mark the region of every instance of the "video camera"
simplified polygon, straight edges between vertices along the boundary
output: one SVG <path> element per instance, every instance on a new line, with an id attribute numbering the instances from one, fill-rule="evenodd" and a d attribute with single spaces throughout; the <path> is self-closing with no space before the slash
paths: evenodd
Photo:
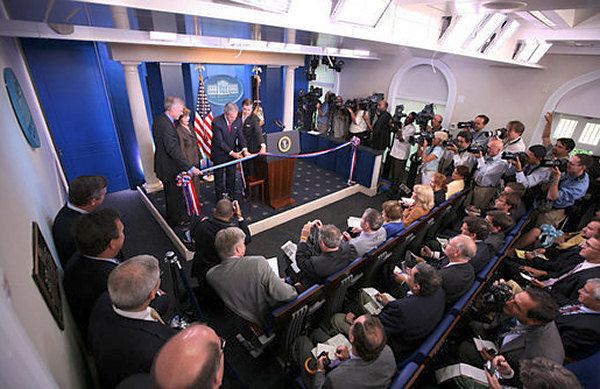
<path id="1" fill-rule="evenodd" d="M 427 124 L 435 115 L 434 109 L 434 105 L 435 104 L 432 103 L 425 105 L 423 109 L 418 113 L 416 118 L 415 121 L 416 124 L 422 127 L 427 126 Z"/>
<path id="2" fill-rule="evenodd" d="M 475 124 L 473 120 L 469 121 L 459 122 L 457 124 L 457 128 L 460 129 L 461 129 L 465 128 L 470 129 L 474 128 Z"/>
<path id="3" fill-rule="evenodd" d="M 502 140 L 506 138 L 507 134 L 507 129 L 505 128 L 498 128 L 496 130 L 484 133 L 486 137 L 496 137 Z"/>
<path id="4" fill-rule="evenodd" d="M 414 145 L 419 144 L 421 146 L 426 139 L 428 144 L 431 144 L 433 139 L 433 135 L 429 133 L 425 132 L 421 132 L 411 136 L 408 139 L 409 144 Z"/>
<path id="5" fill-rule="evenodd" d="M 486 151 L 486 149 L 484 146 L 476 144 L 473 144 L 466 150 L 470 153 L 475 154 L 479 154 L 480 152 L 485 155 Z"/>
<path id="6" fill-rule="evenodd" d="M 394 115 L 392 117 L 392 127 L 396 129 L 400 129 L 402 127 L 402 123 L 401 121 L 402 117 L 406 117 L 408 115 L 404 113 L 403 114 L 404 109 L 404 105 L 400 104 L 395 107 Z"/>
<path id="7" fill-rule="evenodd" d="M 311 86 L 308 92 L 305 93 L 301 88 L 296 97 L 296 101 L 299 106 L 306 106 L 308 110 L 315 110 L 317 105 L 320 101 L 320 99 L 323 95 L 323 88 Z"/>
<path id="8" fill-rule="evenodd" d="M 515 152 L 517 153 L 509 152 L 503 152 L 501 158 L 501 159 L 509 161 L 512 160 L 519 160 L 521 164 L 523 167 L 526 163 L 526 158 L 527 156 L 525 152 Z"/>
<path id="9" fill-rule="evenodd" d="M 502 310 L 507 301 L 511 299 L 513 295 L 513 292 L 509 285 L 503 283 L 499 283 L 499 284 L 491 286 L 488 291 L 483 294 L 481 298 L 484 307 L 489 311 L 498 311 Z"/>
<path id="10" fill-rule="evenodd" d="M 453 146 L 459 149 L 458 139 L 456 139 L 452 138 L 452 135 L 449 135 L 449 139 L 445 141 L 442 142 L 442 146 L 445 148 L 449 148 L 447 147 Z"/>
<path id="11" fill-rule="evenodd" d="M 565 159 L 558 159 L 544 158 L 540 163 L 541 168 L 542 167 L 558 167 L 558 168 L 561 172 L 565 172 L 566 170 L 568 161 Z"/>

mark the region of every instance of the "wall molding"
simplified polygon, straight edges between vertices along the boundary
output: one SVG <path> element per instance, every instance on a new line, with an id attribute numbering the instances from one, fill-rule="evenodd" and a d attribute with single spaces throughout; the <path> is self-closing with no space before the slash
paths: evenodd
<path id="1" fill-rule="evenodd" d="M 546 100 L 539 118 L 534 132 L 532 135 L 530 143 L 533 144 L 537 141 L 541 142 L 541 138 L 545 124 L 544 114 L 549 111 L 554 112 L 562 98 L 567 95 L 570 91 L 595 81 L 600 80 L 600 70 L 595 70 L 572 79 L 563 84 Z"/>
<path id="2" fill-rule="evenodd" d="M 403 96 L 398 91 L 404 78 L 409 71 L 414 68 L 420 66 L 431 66 L 442 73 L 447 83 L 448 90 L 446 102 L 446 108 L 444 114 L 442 115 L 444 119 L 442 124 L 445 128 L 449 128 L 450 122 L 450 118 L 452 117 L 457 95 L 457 85 L 456 80 L 452 71 L 448 65 L 441 61 L 436 59 L 418 58 L 412 58 L 404 63 L 396 72 L 392 79 L 388 92 L 388 101 L 392 102 L 395 98 Z"/>

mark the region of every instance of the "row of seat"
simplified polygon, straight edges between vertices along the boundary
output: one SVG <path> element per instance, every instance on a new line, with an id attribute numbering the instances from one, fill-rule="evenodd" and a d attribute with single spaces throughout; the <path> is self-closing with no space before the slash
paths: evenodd
<path id="1" fill-rule="evenodd" d="M 411 387 L 419 377 L 422 371 L 426 368 L 428 363 L 437 353 L 442 346 L 453 329 L 469 308 L 471 304 L 490 280 L 498 266 L 500 265 L 506 255 L 506 253 L 511 246 L 519 237 L 529 217 L 529 211 L 519 222 L 506 237 L 505 244 L 502 248 L 476 276 L 476 279 L 471 287 L 449 310 L 439 323 L 436 328 L 415 352 L 405 360 L 399 362 L 399 372 L 392 385 L 391 388 L 395 389 Z"/>
<path id="2" fill-rule="evenodd" d="M 350 289 L 354 291 L 363 286 L 371 286 L 375 284 L 381 273 L 381 268 L 393 259 L 403 258 L 406 250 L 415 248 L 420 246 L 421 242 L 434 236 L 453 218 L 448 217 L 461 207 L 467 194 L 464 190 L 456 194 L 424 216 L 389 238 L 377 248 L 354 260 L 344 269 L 328 277 L 323 284 L 314 285 L 302 293 L 294 300 L 272 312 L 270 326 L 265 332 L 275 335 L 262 338 L 270 340 L 278 339 L 284 355 L 289 355 L 289 351 L 293 342 L 313 320 L 321 320 L 331 317 L 333 313 L 341 312 Z"/>

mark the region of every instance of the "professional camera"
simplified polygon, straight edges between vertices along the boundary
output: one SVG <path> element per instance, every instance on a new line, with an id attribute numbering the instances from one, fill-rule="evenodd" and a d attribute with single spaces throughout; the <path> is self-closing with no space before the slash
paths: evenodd
<path id="1" fill-rule="evenodd" d="M 470 153 L 477 154 L 482 153 L 485 155 L 486 151 L 486 149 L 485 147 L 481 145 L 475 144 L 476 145 L 472 145 L 466 150 Z"/>
<path id="2" fill-rule="evenodd" d="M 513 292 L 509 285 L 503 283 L 499 283 L 499 284 L 491 286 L 487 292 L 482 295 L 481 299 L 485 307 L 490 311 L 499 311 L 503 308 L 506 303 L 513 296 Z"/>
<path id="3" fill-rule="evenodd" d="M 296 102 L 301 106 L 306 106 L 310 110 L 316 108 L 317 103 L 319 103 L 320 99 L 323 95 L 323 89 L 319 87 L 315 87 L 311 86 L 308 92 L 306 93 L 301 89 L 298 93 L 296 98 Z"/>
<path id="4" fill-rule="evenodd" d="M 558 167 L 558 168 L 561 172 L 565 172 L 566 170 L 568 161 L 565 159 L 558 159 L 544 158 L 540 163 L 541 168 L 542 167 Z"/>
<path id="5" fill-rule="evenodd" d="M 466 128 L 470 129 L 474 128 L 475 124 L 474 121 L 471 120 L 471 121 L 458 122 L 457 124 L 457 128 L 459 129 Z"/>
<path id="6" fill-rule="evenodd" d="M 485 135 L 487 137 L 496 137 L 503 140 L 504 139 L 506 138 L 507 134 L 507 129 L 505 128 L 499 128 L 495 130 L 490 132 L 486 132 Z"/>
<path id="7" fill-rule="evenodd" d="M 393 128 L 398 129 L 402 128 L 402 123 L 401 121 L 402 117 L 406 117 L 407 115 L 403 113 L 404 109 L 404 105 L 400 104 L 395 107 L 394 116 L 393 114 L 392 120 L 392 124 Z"/>
<path id="8" fill-rule="evenodd" d="M 432 103 L 424 106 L 424 108 L 418 113 L 416 118 L 415 121 L 416 124 L 422 127 L 427 126 L 428 122 L 435 116 L 434 108 L 434 104 Z"/>
<path id="9" fill-rule="evenodd" d="M 432 143 L 433 138 L 432 134 L 425 132 L 423 133 L 416 133 L 415 135 L 411 136 L 410 136 L 408 140 L 409 144 L 413 145 L 417 144 L 422 145 L 425 140 L 427 140 L 428 144 Z"/>
<path id="10" fill-rule="evenodd" d="M 344 108 L 349 108 L 353 111 L 356 112 L 357 110 L 357 105 L 355 100 L 353 99 L 347 99 L 344 104 Z"/>
<path id="11" fill-rule="evenodd" d="M 453 146 L 459 149 L 458 139 L 453 139 L 450 134 L 449 136 L 451 138 L 447 140 L 442 142 L 442 146 L 445 148 L 447 148 L 451 146 Z"/>
<path id="12" fill-rule="evenodd" d="M 521 164 L 523 167 L 526 163 L 526 153 L 524 152 L 518 152 L 514 153 L 510 152 L 503 152 L 501 158 L 501 159 L 509 161 L 512 160 L 519 160 Z"/>

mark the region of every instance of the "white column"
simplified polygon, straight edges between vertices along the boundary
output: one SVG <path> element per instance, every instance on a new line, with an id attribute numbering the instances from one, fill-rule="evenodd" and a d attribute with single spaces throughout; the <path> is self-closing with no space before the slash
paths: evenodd
<path id="1" fill-rule="evenodd" d="M 154 148 L 145 106 L 144 98 L 138 70 L 139 62 L 122 62 L 124 73 L 129 103 L 139 152 L 146 183 L 143 185 L 148 193 L 162 190 L 162 184 L 155 174 L 154 169 Z"/>
<path id="2" fill-rule="evenodd" d="M 127 8 L 122 6 L 110 6 L 113 21 L 115 28 L 122 29 L 130 29 L 129 19 L 127 12 Z"/>
<path id="3" fill-rule="evenodd" d="M 285 76 L 284 101 L 284 109 L 283 122 L 286 130 L 293 130 L 294 126 L 293 120 L 294 104 L 294 71 L 296 67 L 292 65 L 285 66 Z"/>

